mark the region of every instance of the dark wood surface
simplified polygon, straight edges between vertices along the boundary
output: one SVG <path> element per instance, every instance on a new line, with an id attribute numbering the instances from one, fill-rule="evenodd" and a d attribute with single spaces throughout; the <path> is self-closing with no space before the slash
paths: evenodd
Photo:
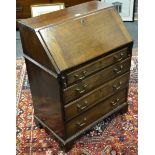
<path id="1" fill-rule="evenodd" d="M 103 102 L 100 103 L 95 106 L 89 110 L 84 113 L 81 114 L 77 117 L 68 122 L 66 127 L 67 131 L 67 137 L 69 137 L 76 133 L 76 132 L 81 130 L 82 129 L 86 126 L 87 126 L 102 116 L 112 110 L 118 106 L 122 103 L 126 102 L 127 90 L 125 89 L 118 93 L 113 96 L 112 96 Z"/>
<path id="2" fill-rule="evenodd" d="M 32 95 L 35 117 L 39 124 L 53 135 L 61 144 L 68 148 L 74 140 L 100 120 L 121 109 L 127 110 L 127 100 L 128 86 L 130 71 L 132 47 L 133 42 L 120 17 L 114 9 L 114 8 L 97 1 L 92 2 L 51 13 L 30 19 L 27 19 L 20 21 L 19 26 L 28 75 Z M 83 15 L 75 16 L 78 12 L 82 12 Z"/>
<path id="3" fill-rule="evenodd" d="M 109 66 L 126 58 L 132 54 L 129 51 L 129 49 L 125 48 L 121 50 L 120 50 L 117 52 L 115 52 L 104 57 L 100 59 L 98 59 L 95 61 L 93 61 L 93 62 L 83 66 L 78 69 L 73 71 L 74 72 L 70 72 L 63 76 L 67 77 L 66 78 L 67 86 L 70 86 L 68 85 L 75 83 L 73 82 L 79 81 L 85 78 L 91 74 L 95 72 L 105 68 Z"/>
<path id="4" fill-rule="evenodd" d="M 125 59 L 125 60 L 118 63 L 105 69 L 106 70 L 100 70 L 102 71 L 98 72 L 95 74 L 84 79 L 80 82 L 75 84 L 64 90 L 64 96 L 63 94 L 64 103 L 66 104 L 71 101 L 76 99 L 94 89 L 104 83 L 115 78 L 124 73 L 128 71 L 129 71 L 130 67 L 130 63 L 131 59 L 129 58 L 127 59 Z"/>
<path id="5" fill-rule="evenodd" d="M 63 110 L 62 112 L 61 105 L 60 92 L 61 92 L 59 84 L 59 79 L 51 76 L 51 75 L 40 68 L 27 59 L 25 59 L 27 68 L 29 81 L 30 83 L 30 87 L 32 95 L 34 111 L 34 114 L 42 121 L 46 124 L 53 130 L 54 130 L 56 134 L 57 134 L 61 137 L 65 138 L 64 121 Z"/>
<path id="6" fill-rule="evenodd" d="M 124 26 L 120 21 L 118 26 L 118 22 L 119 20 L 116 11 L 112 7 L 104 9 L 104 12 L 100 11 L 95 13 L 90 16 L 84 16 L 73 19 L 75 20 L 70 20 L 54 26 L 50 26 L 46 28 L 44 28 L 39 31 L 46 45 L 57 64 L 60 71 L 66 70 L 70 68 L 92 59 L 92 58 L 100 56 L 106 52 L 119 47 L 127 43 L 131 42 L 131 38 Z M 116 36 L 116 40 L 112 39 Z"/>
<path id="7" fill-rule="evenodd" d="M 69 7 L 79 4 L 91 1 L 92 0 L 64 0 L 66 8 L 67 7 Z"/>
<path id="8" fill-rule="evenodd" d="M 96 89 L 95 89 L 89 93 L 88 93 L 80 98 L 70 103 L 65 106 L 65 117 L 66 121 L 67 121 L 80 114 L 86 110 L 90 108 L 94 105 L 98 103 L 102 100 L 110 96 L 118 91 L 119 91 L 124 88 L 128 86 L 128 84 L 130 73 L 128 72 L 111 81 L 101 86 Z"/>
<path id="9" fill-rule="evenodd" d="M 55 69 L 48 56 L 48 51 L 46 54 L 46 51 L 42 45 L 41 41 L 39 39 L 34 31 L 28 31 L 30 30 L 26 27 L 24 26 L 20 28 L 20 31 L 22 31 L 21 36 L 22 45 L 24 50 L 24 54 L 25 54 L 40 64 L 44 66 L 48 69 L 55 73 L 56 73 Z"/>
<path id="10" fill-rule="evenodd" d="M 68 19 L 72 19 L 76 17 L 77 13 L 78 15 L 82 15 L 86 14 L 102 9 L 107 8 L 105 7 L 110 7 L 111 5 L 105 3 L 101 3 L 97 1 L 91 1 L 91 2 L 80 4 L 75 7 L 74 6 L 50 13 L 49 13 L 32 18 L 30 18 L 22 20 L 22 23 L 33 29 L 37 29 L 48 26 L 54 24 L 59 23 L 57 22 L 62 22 Z"/>
<path id="11" fill-rule="evenodd" d="M 92 0 L 73 0 L 75 1 L 69 0 L 16 0 L 16 29 L 20 28 L 18 26 L 18 21 L 19 21 L 26 18 L 27 20 L 27 18 L 31 18 L 32 17 L 31 12 L 31 5 L 49 4 L 52 3 L 50 4 L 57 3 L 64 3 L 65 7 L 69 7 L 82 3 L 87 2 Z"/>

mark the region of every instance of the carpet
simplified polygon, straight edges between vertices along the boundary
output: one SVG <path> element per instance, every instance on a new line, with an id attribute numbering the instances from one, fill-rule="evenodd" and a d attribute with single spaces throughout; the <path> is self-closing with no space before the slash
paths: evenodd
<path id="1" fill-rule="evenodd" d="M 83 134 L 83 136 L 76 141 L 72 149 L 68 153 L 64 153 L 59 146 L 59 144 L 53 139 L 52 135 L 47 134 L 44 129 L 39 129 L 35 124 L 33 118 L 33 108 L 31 96 L 27 75 L 25 70 L 25 76 L 18 78 L 17 76 L 17 85 L 21 83 L 21 78 L 23 78 L 22 83 L 20 99 L 17 105 L 16 134 L 16 149 L 17 155 L 137 155 L 138 153 L 138 93 L 138 57 L 133 55 L 132 59 L 131 74 L 129 87 L 128 102 L 129 106 L 128 113 L 122 114 L 120 113 L 114 114 L 99 123 L 87 132 Z M 21 66 L 26 64 L 21 62 Z M 17 72 L 22 72 L 21 70 Z M 21 86 L 17 86 L 18 88 Z"/>
<path id="2" fill-rule="evenodd" d="M 16 61 L 16 103 L 18 104 L 22 90 L 22 86 L 24 77 L 25 76 L 26 66 L 23 58 L 18 58 Z"/>

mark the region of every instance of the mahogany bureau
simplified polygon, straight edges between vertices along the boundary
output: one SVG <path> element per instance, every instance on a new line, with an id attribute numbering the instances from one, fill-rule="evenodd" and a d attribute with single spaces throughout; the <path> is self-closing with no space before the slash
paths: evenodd
<path id="1" fill-rule="evenodd" d="M 120 110 L 127 111 L 128 106 L 127 102 L 128 88 L 133 41 L 122 21 L 120 17 L 113 6 L 97 1 L 93 1 L 64 9 L 59 11 L 20 21 L 19 27 L 22 43 L 27 69 L 33 101 L 35 122 L 52 134 L 59 142 L 68 149 L 70 145 L 76 138 L 96 124 L 113 113 Z"/>

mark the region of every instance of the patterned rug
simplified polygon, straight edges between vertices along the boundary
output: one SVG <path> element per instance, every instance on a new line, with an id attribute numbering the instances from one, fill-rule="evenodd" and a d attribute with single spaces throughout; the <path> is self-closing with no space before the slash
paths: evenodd
<path id="1" fill-rule="evenodd" d="M 18 105 L 20 97 L 22 91 L 22 87 L 24 76 L 25 76 L 26 66 L 24 62 L 24 59 L 22 58 L 18 58 L 16 61 L 16 102 Z"/>
<path id="2" fill-rule="evenodd" d="M 43 129 L 39 129 L 35 124 L 33 118 L 33 108 L 30 90 L 27 75 L 23 76 L 23 67 L 25 65 L 23 60 L 17 60 L 17 86 L 18 90 L 17 105 L 17 120 L 16 118 L 17 134 L 16 143 L 17 155 L 137 155 L 138 153 L 138 114 L 137 116 L 138 110 L 138 89 L 137 91 L 138 83 L 138 77 L 137 79 L 138 71 L 138 57 L 133 55 L 132 59 L 131 74 L 129 88 L 128 100 L 129 108 L 128 113 L 122 115 L 121 113 L 114 114 L 106 119 L 97 124 L 97 125 L 87 132 L 79 139 L 75 143 L 72 149 L 68 153 L 64 153 L 59 146 L 57 142 L 53 139 L 52 135 L 48 135 Z M 20 101 L 18 98 L 20 95 Z M 22 89 L 19 89 L 20 86 Z M 22 82 L 22 88 L 21 86 Z"/>

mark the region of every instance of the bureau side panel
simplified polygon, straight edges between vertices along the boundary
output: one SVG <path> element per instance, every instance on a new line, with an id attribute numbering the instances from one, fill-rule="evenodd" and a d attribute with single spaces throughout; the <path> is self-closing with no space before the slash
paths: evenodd
<path id="1" fill-rule="evenodd" d="M 28 60 L 26 58 L 26 63 L 29 81 L 30 83 L 31 92 L 33 101 L 34 111 L 35 116 L 40 120 L 57 135 L 63 139 L 64 139 L 65 135 L 64 125 L 63 116 L 63 112 L 61 106 L 60 91 L 59 80 L 48 73 Z"/>
<path id="2" fill-rule="evenodd" d="M 52 71 L 55 73 L 56 73 L 56 72 L 55 68 L 51 62 L 50 57 L 50 53 L 48 53 L 43 46 L 43 45 L 39 37 L 39 34 L 26 26 L 19 23 L 19 27 L 20 33 L 22 44 L 24 54 L 25 54 L 43 66 Z"/>

